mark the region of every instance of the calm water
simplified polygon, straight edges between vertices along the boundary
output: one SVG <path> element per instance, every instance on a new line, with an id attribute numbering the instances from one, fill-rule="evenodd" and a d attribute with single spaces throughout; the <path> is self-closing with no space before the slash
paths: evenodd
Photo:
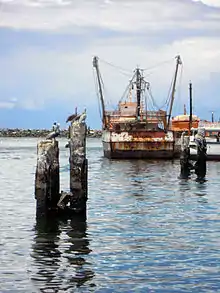
<path id="1" fill-rule="evenodd" d="M 179 172 L 179 162 L 110 161 L 102 157 L 101 140 L 89 139 L 87 144 L 89 164 L 89 194 L 87 218 L 48 222 L 35 220 L 34 177 L 36 161 L 36 149 L 37 139 L 0 139 L 0 146 L 0 274 L 0 292 L 196 292 L 220 292 L 220 163 L 209 162 L 207 173 L 207 181 L 201 184 L 191 180 L 187 182 L 177 179 Z M 69 180 L 68 165 L 68 150 L 64 148 L 66 141 L 60 140 L 61 170 L 61 189 L 68 189 Z"/>

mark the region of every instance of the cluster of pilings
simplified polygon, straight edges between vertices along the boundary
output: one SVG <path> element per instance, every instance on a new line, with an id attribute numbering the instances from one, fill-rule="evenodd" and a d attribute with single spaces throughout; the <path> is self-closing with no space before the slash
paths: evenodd
<path id="1" fill-rule="evenodd" d="M 188 179 L 192 173 L 193 172 L 196 174 L 197 178 L 195 178 L 199 181 L 203 181 L 205 179 L 206 173 L 206 162 L 207 154 L 206 141 L 204 136 L 199 136 L 195 138 L 197 153 L 196 157 L 194 161 L 190 160 L 190 148 L 189 146 L 190 138 L 187 134 L 187 137 L 183 132 L 181 139 L 181 144 L 180 165 L 180 178 L 183 179 Z"/>
<path id="2" fill-rule="evenodd" d="M 35 178 L 35 189 L 36 209 L 37 215 L 45 215 L 49 213 L 70 215 L 78 213 L 78 214 L 86 212 L 86 206 L 88 190 L 87 183 L 88 164 L 86 156 L 86 124 L 76 121 L 71 123 L 69 130 L 69 140 L 68 145 L 70 154 L 69 158 L 70 170 L 70 182 L 69 191 L 67 192 L 60 191 L 59 157 L 59 142 L 54 138 L 40 141 L 37 146 L 37 164 Z"/>

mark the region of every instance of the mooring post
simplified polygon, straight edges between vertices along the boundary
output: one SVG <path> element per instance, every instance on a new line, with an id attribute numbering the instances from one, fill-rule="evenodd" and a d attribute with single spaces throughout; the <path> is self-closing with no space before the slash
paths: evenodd
<path id="1" fill-rule="evenodd" d="M 86 157 L 86 123 L 78 121 L 71 122 L 70 129 L 69 146 L 70 152 L 70 156 L 69 160 L 70 164 L 70 190 L 71 194 L 70 205 L 70 209 L 77 211 L 75 212 L 80 212 L 86 210 L 87 192 L 87 183 L 88 165 Z"/>
<path id="2" fill-rule="evenodd" d="M 181 169 L 180 174 L 180 178 L 185 179 L 187 179 L 190 175 L 191 165 L 190 160 L 190 156 L 189 139 L 190 139 L 189 136 L 185 136 L 185 135 L 184 131 L 181 136 L 181 145 L 180 162 Z"/>
<path id="3" fill-rule="evenodd" d="M 37 202 L 37 214 L 44 214 L 50 210 L 56 210 L 60 195 L 59 194 L 60 185 L 59 174 L 59 149 L 58 142 L 54 139 L 47 139 L 38 143 L 37 148 L 37 164 L 35 176 L 35 198 Z"/>
<path id="4" fill-rule="evenodd" d="M 195 173 L 197 176 L 197 180 L 204 180 L 204 179 L 206 175 L 206 171 L 207 151 L 207 147 L 205 137 L 205 132 L 202 128 L 201 130 L 199 130 L 197 135 L 196 136 L 195 140 L 197 144 L 197 156 L 195 166 Z"/>

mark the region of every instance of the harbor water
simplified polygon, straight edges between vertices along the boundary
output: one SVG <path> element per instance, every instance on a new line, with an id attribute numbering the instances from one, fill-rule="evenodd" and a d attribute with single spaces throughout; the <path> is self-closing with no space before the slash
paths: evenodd
<path id="1" fill-rule="evenodd" d="M 220 292 L 220 194 L 220 162 L 208 162 L 207 171 L 207 181 L 202 183 L 196 182 L 194 176 L 189 181 L 177 179 L 180 171 L 179 161 L 109 160 L 103 157 L 101 139 L 87 139 L 87 153 L 89 164 L 89 198 L 87 204 L 87 218 L 60 219 L 50 221 L 43 219 L 35 220 L 34 180 L 37 156 L 36 149 L 38 138 L 0 138 L 0 144 L 0 292 L 104 292 Z M 60 173 L 62 190 L 68 190 L 69 182 L 68 149 L 65 148 L 66 140 L 60 138 Z"/>

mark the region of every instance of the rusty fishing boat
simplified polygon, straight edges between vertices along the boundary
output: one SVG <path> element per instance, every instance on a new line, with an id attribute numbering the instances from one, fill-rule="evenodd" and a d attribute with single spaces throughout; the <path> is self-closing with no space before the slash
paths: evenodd
<path id="1" fill-rule="evenodd" d="M 148 105 L 145 93 L 147 91 L 150 95 L 150 83 L 144 80 L 143 72 L 140 68 L 136 68 L 132 77 L 128 85 L 128 90 L 123 100 L 119 101 L 116 109 L 112 111 L 106 110 L 105 100 L 104 100 L 102 84 L 102 79 L 99 68 L 98 57 L 93 57 L 93 64 L 96 74 L 99 100 L 101 105 L 102 133 L 102 137 L 104 156 L 110 159 L 173 159 L 175 152 L 175 141 L 173 133 L 171 129 L 171 116 L 174 99 L 175 89 L 179 65 L 182 65 L 180 56 L 176 56 L 176 61 L 175 72 L 171 89 L 171 95 L 169 101 L 169 109 L 168 114 L 166 110 L 159 109 L 156 111 L 152 111 L 146 108 Z"/>

